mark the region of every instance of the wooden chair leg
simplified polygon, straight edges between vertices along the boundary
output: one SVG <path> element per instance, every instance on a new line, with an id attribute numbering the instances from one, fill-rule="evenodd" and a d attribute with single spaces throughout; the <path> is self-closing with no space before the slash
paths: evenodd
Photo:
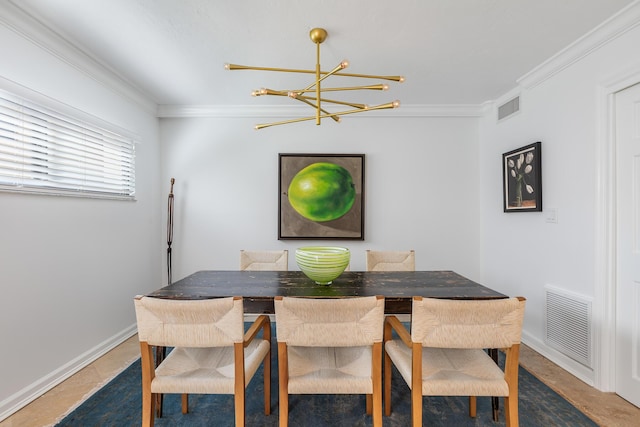
<path id="1" fill-rule="evenodd" d="M 491 396 L 492 410 L 492 414 L 493 420 L 494 422 L 498 422 L 499 418 L 499 399 L 497 396 L 493 396 L 492 398 Z M 498 349 L 492 348 L 494 349 L 488 349 L 488 353 L 495 363 L 498 364 Z"/>
<path id="2" fill-rule="evenodd" d="M 382 402 L 383 398 L 382 397 L 382 388 L 380 383 L 378 390 L 374 390 L 373 399 L 372 419 L 373 423 L 373 427 L 382 427 L 383 423 L 382 418 L 383 413 Z"/>
<path id="3" fill-rule="evenodd" d="M 244 427 L 245 423 L 245 396 L 246 392 L 245 387 L 244 352 L 244 345 L 243 342 L 234 343 L 234 395 L 235 417 L 235 427 Z"/>
<path id="4" fill-rule="evenodd" d="M 153 426 L 156 415 L 158 394 L 151 393 L 151 384 L 155 374 L 155 370 L 153 348 L 145 342 L 140 342 L 141 360 L 141 366 L 142 376 L 141 380 L 142 394 L 142 427 L 148 427 Z"/>
<path id="5" fill-rule="evenodd" d="M 161 418 L 163 411 L 163 394 L 159 393 L 155 394 L 154 401 L 155 410 L 154 408 L 155 417 Z M 159 366 L 162 362 L 166 356 L 166 347 L 162 346 L 157 346 L 155 352 L 155 367 Z"/>
<path id="6" fill-rule="evenodd" d="M 288 427 L 288 356 L 286 343 L 278 342 L 278 358 L 279 380 L 279 427 Z"/>
<path id="7" fill-rule="evenodd" d="M 163 394 L 159 393 L 160 394 L 155 394 L 154 399 L 154 407 L 155 417 L 160 418 L 162 418 L 163 410 Z"/>
<path id="8" fill-rule="evenodd" d="M 521 345 L 517 344 L 505 350 L 505 378 L 509 387 L 509 395 L 505 397 L 505 414 L 507 427 L 517 427 L 519 423 L 518 406 L 518 373 L 519 367 L 518 363 L 520 346 Z"/>
<path id="9" fill-rule="evenodd" d="M 391 392 L 392 370 L 392 362 L 390 358 L 385 351 L 384 356 L 384 414 L 389 417 L 391 413 Z"/>
<path id="10" fill-rule="evenodd" d="M 374 343 L 372 351 L 372 371 L 373 393 L 372 397 L 373 403 L 373 412 L 372 414 L 374 427 L 382 427 L 382 396 L 383 392 L 382 387 L 382 352 L 383 354 L 382 343 L 378 342 L 379 343 Z"/>
<path id="11" fill-rule="evenodd" d="M 265 357 L 263 362 L 264 382 L 264 411 L 265 415 L 270 415 L 271 411 L 271 352 L 269 351 Z"/>
<path id="12" fill-rule="evenodd" d="M 245 427 L 245 393 L 236 393 L 234 398 L 235 414 L 235 427 Z"/>
<path id="13" fill-rule="evenodd" d="M 182 409 L 182 414 L 187 414 L 188 412 L 188 394 L 184 393 L 181 397 Z"/>
<path id="14" fill-rule="evenodd" d="M 152 427 L 155 421 L 156 401 L 156 395 L 144 393 L 143 389 L 142 406 L 142 427 Z"/>
<path id="15" fill-rule="evenodd" d="M 282 389 L 281 391 L 279 401 L 279 427 L 288 427 L 288 392 L 283 398 Z"/>
<path id="16" fill-rule="evenodd" d="M 413 343 L 412 350 L 412 375 L 411 380 L 412 384 L 411 391 L 411 403 L 412 423 L 413 427 L 422 427 L 422 347 L 421 343 Z"/>
<path id="17" fill-rule="evenodd" d="M 507 396 L 504 403 L 505 409 L 506 427 L 518 427 L 519 425 L 518 405 L 518 401 L 517 397 L 511 396 Z"/>
<path id="18" fill-rule="evenodd" d="M 420 391 L 416 392 L 415 393 L 412 389 L 411 394 L 411 407 L 412 427 L 422 427 L 422 395 Z"/>
<path id="19" fill-rule="evenodd" d="M 469 396 L 469 415 L 471 418 L 475 418 L 477 413 L 477 401 L 476 396 Z"/>

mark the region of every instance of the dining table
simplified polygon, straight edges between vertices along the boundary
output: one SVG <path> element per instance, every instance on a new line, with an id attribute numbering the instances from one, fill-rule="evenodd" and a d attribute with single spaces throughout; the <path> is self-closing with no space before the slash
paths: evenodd
<path id="1" fill-rule="evenodd" d="M 202 270 L 189 275 L 164 287 L 147 294 L 147 296 L 170 299 L 185 299 L 189 300 L 237 296 L 243 297 L 245 313 L 274 314 L 273 299 L 277 296 L 332 298 L 381 295 L 385 297 L 385 312 L 389 314 L 411 314 L 411 300 L 415 296 L 449 299 L 467 299 L 471 300 L 508 298 L 507 296 L 471 280 L 453 271 L 401 271 L 385 272 L 345 271 L 329 285 L 321 285 L 308 278 L 302 271 L 280 271 Z"/>
<path id="2" fill-rule="evenodd" d="M 346 271 L 327 285 L 316 283 L 300 271 L 201 270 L 146 295 L 151 297 L 182 300 L 192 300 L 241 296 L 245 313 L 256 314 L 274 314 L 274 297 L 281 296 L 327 298 L 342 298 L 362 296 L 385 296 L 385 314 L 411 314 L 412 297 L 417 296 L 446 299 L 457 299 L 472 300 L 508 298 L 507 296 L 452 271 Z M 492 401 L 494 422 L 498 420 L 498 398 L 494 397 Z M 158 395 L 157 415 L 162 416 L 162 398 Z M 496 349 L 488 349 L 493 359 L 497 362 L 498 355 Z M 164 351 L 158 351 L 156 363 L 160 362 L 164 356 Z"/>

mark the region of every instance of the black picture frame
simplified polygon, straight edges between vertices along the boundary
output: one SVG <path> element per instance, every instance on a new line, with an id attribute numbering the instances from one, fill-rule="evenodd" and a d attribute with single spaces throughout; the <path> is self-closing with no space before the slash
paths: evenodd
<path id="1" fill-rule="evenodd" d="M 299 239 L 343 240 L 364 240 L 364 196 L 365 154 L 319 154 L 297 153 L 279 153 L 278 216 L 278 240 Z M 351 184 L 355 190 L 355 194 L 350 193 L 345 196 L 349 202 L 342 204 L 343 208 L 353 201 L 348 210 L 338 218 L 327 220 L 315 220 L 304 216 L 294 208 L 289 198 L 289 189 L 293 179 L 300 171 L 317 163 L 330 163 L 337 170 L 343 171 L 341 177 L 351 176 Z M 320 180 L 325 179 L 327 175 L 319 174 Z"/>
<path id="2" fill-rule="evenodd" d="M 542 211 L 542 182 L 541 159 L 541 142 L 536 142 L 508 152 L 502 155 L 503 173 L 503 206 L 504 212 L 523 212 Z"/>

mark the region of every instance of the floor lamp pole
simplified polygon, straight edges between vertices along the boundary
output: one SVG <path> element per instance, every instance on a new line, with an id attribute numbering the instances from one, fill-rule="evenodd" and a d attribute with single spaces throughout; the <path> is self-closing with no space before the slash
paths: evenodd
<path id="1" fill-rule="evenodd" d="M 175 178 L 171 178 L 170 185 L 171 183 L 170 190 L 168 197 L 167 228 L 167 263 L 168 285 L 172 285 L 172 248 L 171 248 L 173 237 L 173 223 L 174 201 L 173 187 L 175 182 Z M 163 394 L 158 394 L 155 396 L 156 402 L 156 417 L 160 418 L 162 417 L 163 403 Z M 156 349 L 156 367 L 164 360 L 165 354 L 165 348 L 158 346 Z"/>
<path id="2" fill-rule="evenodd" d="M 175 178 L 171 178 L 170 185 L 171 183 L 168 199 L 168 208 L 167 231 L 167 262 L 168 284 L 171 285 L 172 283 L 172 248 L 171 248 L 173 237 L 173 222 L 174 200 L 173 187 L 175 182 Z"/>

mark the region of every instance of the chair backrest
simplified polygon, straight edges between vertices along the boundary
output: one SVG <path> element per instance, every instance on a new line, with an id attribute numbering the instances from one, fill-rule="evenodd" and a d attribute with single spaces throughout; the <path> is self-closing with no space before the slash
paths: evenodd
<path id="1" fill-rule="evenodd" d="M 507 348 L 520 343 L 525 304 L 525 298 L 517 298 L 482 300 L 452 300 L 414 297 L 412 307 L 411 338 L 413 342 L 419 342 L 426 347 L 455 348 Z"/>
<path id="2" fill-rule="evenodd" d="M 260 251 L 240 250 L 240 270 L 261 271 L 288 271 L 288 250 L 270 250 Z"/>
<path id="3" fill-rule="evenodd" d="M 366 271 L 415 271 L 415 250 L 399 251 L 380 251 L 366 250 Z"/>
<path id="4" fill-rule="evenodd" d="M 370 297 L 328 298 L 325 299 L 315 298 L 275 297 L 276 334 L 278 342 L 285 342 L 289 345 L 297 346 L 336 347 L 371 345 L 376 342 L 382 342 L 384 317 L 384 298 L 380 296 Z"/>
<path id="5" fill-rule="evenodd" d="M 201 300 L 174 300 L 146 297 L 136 297 L 134 301 L 138 328 L 139 341 L 152 345 L 163 346 L 197 347 L 206 347 L 229 346 L 244 340 L 243 305 L 241 297 L 235 297 Z"/>

